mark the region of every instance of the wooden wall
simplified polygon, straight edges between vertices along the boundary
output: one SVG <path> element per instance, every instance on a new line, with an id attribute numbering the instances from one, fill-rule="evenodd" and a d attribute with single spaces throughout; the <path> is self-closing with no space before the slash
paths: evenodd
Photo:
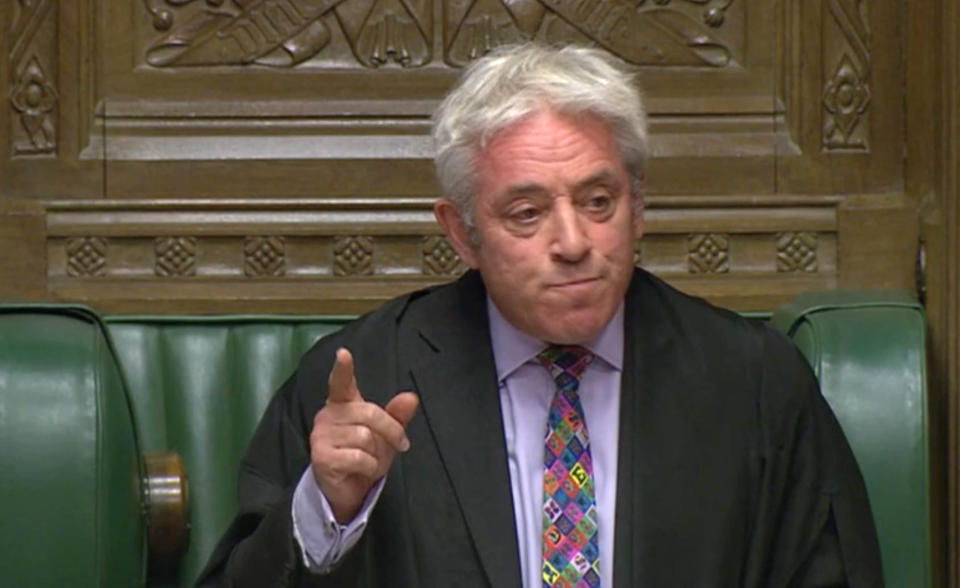
<path id="1" fill-rule="evenodd" d="M 915 287 L 918 240 L 917 202 L 903 187 L 904 132 L 901 2 L 890 0 L 611 0 L 454 0 L 15 0 L 0 7 L 5 34 L 0 69 L 0 177 L 0 243 L 6 246 L 0 266 L 0 296 L 82 301 L 109 312 L 356 312 L 399 292 L 449 278 L 463 269 L 432 219 L 429 206 L 436 195 L 427 134 L 429 114 L 467 61 L 496 44 L 529 38 L 597 44 L 635 66 L 651 112 L 653 155 L 649 168 L 648 234 L 637 246 L 637 261 L 684 289 L 739 309 L 769 309 L 801 292 L 838 287 Z"/>

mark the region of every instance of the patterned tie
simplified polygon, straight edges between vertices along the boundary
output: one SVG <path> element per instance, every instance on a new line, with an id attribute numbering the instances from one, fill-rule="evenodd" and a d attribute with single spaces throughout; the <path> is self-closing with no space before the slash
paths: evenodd
<path id="1" fill-rule="evenodd" d="M 578 391 L 581 375 L 594 356 L 585 348 L 574 346 L 551 346 L 536 356 L 555 380 L 557 389 L 550 407 L 545 443 L 544 500 L 542 582 L 544 587 L 560 587 L 595 588 L 600 585 L 597 516 L 592 462 L 587 428 Z"/>

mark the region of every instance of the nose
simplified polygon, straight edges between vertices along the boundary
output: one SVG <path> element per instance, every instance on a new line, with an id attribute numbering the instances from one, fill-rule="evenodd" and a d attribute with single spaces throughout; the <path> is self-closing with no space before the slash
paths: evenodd
<path id="1" fill-rule="evenodd" d="M 570 202 L 562 198 L 555 201 L 553 214 L 551 219 L 553 226 L 553 237 L 551 245 L 551 251 L 555 259 L 568 262 L 577 262 L 584 258 L 590 250 L 591 246 L 589 235 L 585 232 L 584 221 Z"/>

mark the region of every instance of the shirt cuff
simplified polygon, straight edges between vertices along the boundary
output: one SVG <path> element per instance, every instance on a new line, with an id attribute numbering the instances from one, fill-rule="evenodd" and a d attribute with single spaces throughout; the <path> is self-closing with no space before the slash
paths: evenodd
<path id="1" fill-rule="evenodd" d="M 300 546 L 305 566 L 313 573 L 327 573 L 359 541 L 385 484 L 385 477 L 381 478 L 370 490 L 358 514 L 347 525 L 342 525 L 337 522 L 330 505 L 317 484 L 311 468 L 308 466 L 300 479 L 294 493 L 292 508 L 293 530 L 294 536 Z"/>

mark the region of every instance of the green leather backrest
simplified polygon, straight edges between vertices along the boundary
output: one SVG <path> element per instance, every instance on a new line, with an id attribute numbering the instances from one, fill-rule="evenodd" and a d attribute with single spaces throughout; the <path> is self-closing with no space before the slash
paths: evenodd
<path id="1" fill-rule="evenodd" d="M 891 588 L 924 588 L 931 585 L 930 501 L 926 372 L 926 327 L 922 307 L 907 294 L 895 292 L 827 292 L 800 296 L 792 303 L 778 310 L 771 319 L 774 325 L 792 336 L 817 375 L 821 388 L 842 426 L 856 456 L 865 479 L 879 535 L 886 583 Z"/>
<path id="2" fill-rule="evenodd" d="M 179 572 L 179 585 L 192 585 L 237 510 L 236 485 L 239 462 L 263 411 L 274 392 L 294 370 L 301 355 L 319 338 L 338 329 L 350 319 L 342 317 L 276 316 L 232 316 L 198 317 L 115 316 L 105 319 L 128 381 L 139 428 L 141 445 L 144 451 L 177 451 L 184 461 L 189 482 L 191 532 L 189 549 L 182 560 Z"/>
<path id="3" fill-rule="evenodd" d="M 145 541 L 140 492 L 141 466 L 129 403 L 120 373 L 98 319 L 91 313 L 77 307 L 10 306 L 0 306 L 0 584 L 13 587 L 107 586 L 143 586 L 145 563 Z"/>

